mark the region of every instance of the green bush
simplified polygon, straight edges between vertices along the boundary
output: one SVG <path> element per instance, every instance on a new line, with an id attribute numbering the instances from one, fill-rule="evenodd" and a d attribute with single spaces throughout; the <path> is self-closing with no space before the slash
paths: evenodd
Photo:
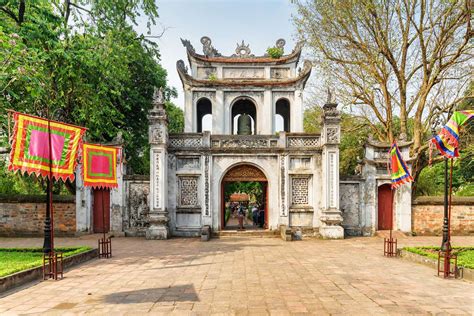
<path id="1" fill-rule="evenodd" d="M 275 47 L 271 47 L 267 48 L 267 54 L 272 58 L 277 59 L 283 56 L 284 50 L 283 52 L 283 48 Z"/>

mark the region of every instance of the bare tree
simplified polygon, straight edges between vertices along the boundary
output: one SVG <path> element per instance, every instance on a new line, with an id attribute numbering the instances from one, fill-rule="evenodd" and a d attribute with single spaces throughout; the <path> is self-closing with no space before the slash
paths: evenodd
<path id="1" fill-rule="evenodd" d="M 392 141 L 394 136 L 394 117 L 400 117 L 400 132 L 411 137 L 413 141 L 412 154 L 417 161 L 427 148 L 426 141 L 430 133 L 430 123 L 434 118 L 446 112 L 461 100 L 468 97 L 463 93 L 472 75 L 471 12 L 470 0 L 447 1 L 443 0 L 303 0 L 295 2 L 299 13 L 293 18 L 299 34 L 308 43 L 317 66 L 321 72 L 334 86 L 339 100 L 346 104 L 357 105 L 358 113 L 365 118 L 366 123 L 381 141 Z M 421 172 L 422 165 L 415 162 L 414 174 Z"/>

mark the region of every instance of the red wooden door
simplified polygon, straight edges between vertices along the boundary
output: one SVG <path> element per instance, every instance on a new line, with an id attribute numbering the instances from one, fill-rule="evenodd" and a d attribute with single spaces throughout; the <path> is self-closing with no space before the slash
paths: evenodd
<path id="1" fill-rule="evenodd" d="M 391 188 L 390 184 L 384 184 L 378 188 L 378 230 L 387 230 L 391 229 L 392 225 L 392 218 L 393 214 L 392 213 L 393 197 Z"/>
<path id="2" fill-rule="evenodd" d="M 105 232 L 108 232 L 110 228 L 110 190 L 102 189 L 95 189 L 94 192 L 93 219 L 93 229 L 94 233 L 103 233 L 105 227 Z"/>

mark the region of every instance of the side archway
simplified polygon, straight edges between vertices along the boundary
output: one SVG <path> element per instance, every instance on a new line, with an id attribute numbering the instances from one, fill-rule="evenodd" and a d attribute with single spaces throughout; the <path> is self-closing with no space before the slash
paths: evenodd
<path id="1" fill-rule="evenodd" d="M 286 99 L 282 98 L 278 100 L 277 99 L 275 110 L 275 126 L 277 126 L 277 122 L 279 119 L 281 125 L 279 129 L 278 127 L 276 131 L 277 132 L 281 131 L 290 132 L 290 102 Z"/>
<path id="2" fill-rule="evenodd" d="M 200 98 L 196 104 L 196 110 L 197 128 L 196 132 L 200 133 L 203 132 L 203 129 L 210 130 L 212 131 L 212 105 L 211 101 L 207 98 Z"/>

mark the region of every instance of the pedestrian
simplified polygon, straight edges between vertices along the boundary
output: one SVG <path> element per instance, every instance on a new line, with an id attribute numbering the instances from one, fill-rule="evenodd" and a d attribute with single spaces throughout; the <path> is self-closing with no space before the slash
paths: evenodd
<path id="1" fill-rule="evenodd" d="M 239 226 L 239 230 L 244 230 L 243 223 L 244 218 L 245 214 L 243 206 L 240 206 L 238 212 L 238 218 Z"/>
<path id="2" fill-rule="evenodd" d="M 258 226 L 258 210 L 257 205 L 254 205 L 252 209 L 252 214 L 253 224 L 254 226 Z"/>

